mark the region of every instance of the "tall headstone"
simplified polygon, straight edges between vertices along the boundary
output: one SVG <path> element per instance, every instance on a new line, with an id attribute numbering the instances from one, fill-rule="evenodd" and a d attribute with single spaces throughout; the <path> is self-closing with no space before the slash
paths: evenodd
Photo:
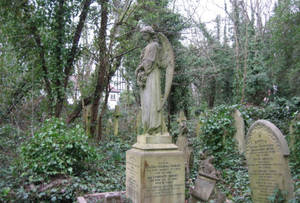
<path id="1" fill-rule="evenodd" d="M 192 158 L 193 160 L 192 153 L 192 149 L 189 145 L 188 138 L 188 129 L 186 123 L 186 118 L 183 111 L 180 111 L 180 115 L 177 121 L 179 124 L 179 131 L 180 131 L 177 139 L 176 144 L 178 147 L 178 149 L 184 153 L 185 167 L 186 177 L 189 177 L 190 171 L 190 167 L 192 164 Z"/>
<path id="2" fill-rule="evenodd" d="M 108 119 L 107 120 L 105 126 L 105 134 L 107 135 L 111 135 L 112 134 L 113 122 L 111 118 L 110 118 Z"/>
<path id="3" fill-rule="evenodd" d="M 244 153 L 245 151 L 245 127 L 244 120 L 240 111 L 236 109 L 233 114 L 234 120 L 234 124 L 236 131 L 235 136 L 234 136 L 237 142 L 238 147 L 238 151 L 241 153 Z"/>
<path id="4" fill-rule="evenodd" d="M 200 134 L 201 126 L 201 125 L 200 121 L 196 120 L 195 134 L 197 138 Z"/>
<path id="5" fill-rule="evenodd" d="M 185 169 L 183 152 L 179 151 L 177 146 L 172 143 L 172 137 L 165 131 L 163 119 L 163 107 L 166 101 L 171 88 L 172 81 L 175 64 L 174 63 L 174 54 L 170 43 L 166 37 L 161 33 L 156 33 L 149 25 L 142 30 L 143 36 L 148 42 L 141 55 L 141 62 L 135 72 L 140 90 L 142 116 L 143 134 L 137 135 L 137 143 L 133 145 L 131 149 L 126 152 L 126 196 L 134 203 L 183 203 L 185 198 Z M 161 94 L 161 69 L 166 71 L 165 88 L 164 95 Z"/>
<path id="6" fill-rule="evenodd" d="M 206 115 L 206 114 L 202 112 L 201 114 L 200 112 L 200 115 L 196 117 L 195 132 L 196 137 L 201 135 L 202 131 L 201 133 L 201 128 L 203 125 L 203 119 L 205 119 Z"/>
<path id="7" fill-rule="evenodd" d="M 278 128 L 270 122 L 265 120 L 257 120 L 250 128 L 247 134 L 246 155 L 250 182 L 250 186 L 252 193 L 252 199 L 254 203 L 269 203 L 268 197 L 272 196 L 276 189 L 280 189 L 283 192 L 287 192 L 286 200 L 290 200 L 293 196 L 293 185 L 290 172 L 288 165 L 288 161 L 289 149 L 286 140 Z"/>

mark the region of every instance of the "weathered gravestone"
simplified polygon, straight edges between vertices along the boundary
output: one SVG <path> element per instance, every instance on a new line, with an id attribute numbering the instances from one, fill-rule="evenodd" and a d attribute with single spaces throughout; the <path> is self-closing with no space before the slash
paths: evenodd
<path id="1" fill-rule="evenodd" d="M 216 187 L 216 184 L 219 179 L 218 177 L 220 174 L 215 168 L 212 163 L 214 158 L 213 156 L 208 156 L 208 158 L 206 153 L 201 153 L 201 157 L 202 161 L 200 162 L 198 176 L 195 182 L 195 186 L 191 189 L 191 196 L 189 202 L 190 203 L 196 203 L 200 201 L 204 201 L 213 200 L 213 202 L 217 203 L 221 203 L 225 202 L 226 196 L 218 191 Z"/>
<path id="2" fill-rule="evenodd" d="M 196 122 L 195 133 L 196 137 L 200 135 L 201 128 L 201 124 L 200 121 L 196 120 Z"/>
<path id="3" fill-rule="evenodd" d="M 177 146 L 172 143 L 172 137 L 165 130 L 163 119 L 163 107 L 167 100 L 171 87 L 175 65 L 174 62 L 174 54 L 170 43 L 166 37 L 161 33 L 156 33 L 150 26 L 146 26 L 142 31 L 144 38 L 149 41 L 147 45 L 144 49 L 141 56 L 141 62 L 135 72 L 140 91 L 142 115 L 143 134 L 137 137 L 137 143 L 133 145 L 133 149 L 126 151 L 126 195 L 134 203 L 184 203 L 185 195 L 185 170 L 183 152 L 179 151 Z M 165 70 L 165 88 L 163 98 L 161 92 L 161 70 Z"/>
<path id="4" fill-rule="evenodd" d="M 188 137 L 187 137 L 189 132 L 187 127 L 186 122 L 187 121 L 183 111 L 180 111 L 180 115 L 177 121 L 179 124 L 179 134 L 176 143 L 177 147 L 178 145 L 178 150 L 182 151 L 184 153 L 185 167 L 186 176 L 188 179 L 190 172 L 190 168 L 192 168 L 193 160 L 193 156 L 192 151 L 193 153 L 192 147 L 189 146 Z"/>
<path id="5" fill-rule="evenodd" d="M 278 128 L 270 122 L 265 120 L 257 120 L 250 128 L 247 134 L 246 155 L 250 182 L 250 186 L 252 193 L 252 199 L 254 203 L 269 203 L 268 198 L 273 195 L 275 190 L 278 189 L 287 194 L 285 198 L 288 200 L 292 198 L 293 194 L 293 185 L 287 159 L 289 152 L 288 146 L 284 137 Z"/>
<path id="6" fill-rule="evenodd" d="M 111 118 L 110 118 L 106 121 L 105 130 L 105 134 L 107 135 L 111 135 L 113 126 L 113 122 Z"/>
<path id="7" fill-rule="evenodd" d="M 236 109 L 233 114 L 234 120 L 234 124 L 236 131 L 235 136 L 234 136 L 237 142 L 238 148 L 239 153 L 244 153 L 245 151 L 245 127 L 244 120 L 240 111 Z"/>

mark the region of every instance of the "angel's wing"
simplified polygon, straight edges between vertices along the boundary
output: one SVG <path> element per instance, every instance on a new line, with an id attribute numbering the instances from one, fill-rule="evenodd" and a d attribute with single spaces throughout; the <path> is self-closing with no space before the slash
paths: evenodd
<path id="1" fill-rule="evenodd" d="M 165 35 L 161 33 L 158 33 L 158 36 L 162 46 L 161 53 L 161 63 L 162 67 L 166 68 L 166 74 L 165 87 L 163 99 L 161 105 L 159 109 L 159 111 L 163 108 L 164 104 L 165 104 L 170 92 L 173 78 L 175 65 L 174 58 L 174 54 L 173 49 L 169 41 Z"/>

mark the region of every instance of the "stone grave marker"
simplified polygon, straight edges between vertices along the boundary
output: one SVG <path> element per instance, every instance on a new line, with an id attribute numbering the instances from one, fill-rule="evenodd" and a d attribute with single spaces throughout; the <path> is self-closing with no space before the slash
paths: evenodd
<path id="1" fill-rule="evenodd" d="M 252 193 L 252 199 L 253 203 L 269 203 L 268 197 L 274 194 L 275 189 L 279 189 L 282 191 L 287 193 L 286 200 L 290 200 L 293 196 L 293 184 L 288 164 L 289 149 L 286 140 L 278 128 L 270 122 L 266 120 L 257 120 L 250 128 L 247 134 L 246 155 L 250 182 L 250 186 Z"/>
<path id="2" fill-rule="evenodd" d="M 180 130 L 176 143 L 177 147 L 178 145 L 178 150 L 182 151 L 184 153 L 185 165 L 186 177 L 189 177 L 190 169 L 192 162 L 192 149 L 189 145 L 188 138 L 187 139 L 188 133 L 188 129 L 186 125 L 186 118 L 183 111 L 180 111 L 180 115 L 177 121 L 179 124 L 179 132 Z"/>
<path id="3" fill-rule="evenodd" d="M 234 125 L 236 130 L 235 136 L 234 136 L 236 140 L 238 145 L 238 149 L 239 153 L 244 153 L 245 151 L 245 127 L 244 120 L 240 111 L 236 109 L 233 114 L 234 121 Z"/>
<path id="4" fill-rule="evenodd" d="M 190 203 L 196 203 L 200 201 L 205 201 L 213 200 L 213 202 L 218 203 L 222 203 L 225 201 L 226 197 L 224 194 L 220 193 L 216 187 L 216 184 L 219 180 L 218 176 L 220 176 L 220 174 L 215 168 L 212 163 L 214 158 L 213 156 L 209 156 L 208 157 L 206 153 L 201 153 L 201 157 L 202 161 L 200 162 L 198 174 L 197 178 L 195 182 L 195 186 L 191 189 L 191 192 Z"/>
<path id="5" fill-rule="evenodd" d="M 206 174 L 200 174 L 199 172 L 199 175 L 195 182 L 195 186 L 192 190 L 191 194 L 192 196 L 191 201 L 193 202 L 197 202 L 198 200 L 207 201 L 208 201 L 213 192 L 215 188 L 216 183 L 218 179 L 216 177 L 210 176 Z"/>
<path id="6" fill-rule="evenodd" d="M 107 135 L 111 135 L 113 126 L 113 122 L 111 118 L 110 118 L 106 121 L 105 130 L 105 134 Z"/>
<path id="7" fill-rule="evenodd" d="M 115 106 L 114 117 L 114 125 L 113 123 L 114 127 L 114 136 L 117 136 L 118 135 L 119 123 L 120 112 L 119 107 L 118 105 Z"/>

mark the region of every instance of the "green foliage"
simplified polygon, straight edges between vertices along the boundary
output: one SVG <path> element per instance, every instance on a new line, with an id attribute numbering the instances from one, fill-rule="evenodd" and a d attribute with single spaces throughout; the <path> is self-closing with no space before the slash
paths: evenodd
<path id="1" fill-rule="evenodd" d="M 273 193 L 269 198 L 268 196 L 268 200 L 270 200 L 270 203 L 284 203 L 286 199 L 286 192 L 279 190 L 281 189 L 276 188 Z"/>
<path id="2" fill-rule="evenodd" d="M 201 128 L 201 132 L 203 133 L 203 138 L 204 142 L 207 147 L 208 151 L 209 150 L 214 154 L 231 148 L 234 144 L 235 143 L 230 142 L 226 142 L 227 139 L 230 140 L 234 134 L 235 130 L 233 126 L 233 121 L 232 117 L 233 107 L 222 105 L 215 108 L 204 117 L 199 118 L 203 124 Z"/>
<path id="3" fill-rule="evenodd" d="M 23 175 L 30 175 L 30 177 L 39 180 L 40 176 L 35 175 L 42 175 L 42 177 L 47 178 L 57 175 L 67 175 L 78 174 L 87 166 L 89 161 L 95 159 L 95 149 L 88 144 L 88 137 L 84 134 L 84 130 L 78 125 L 69 129 L 62 120 L 55 118 L 47 120 L 46 121 L 41 129 L 30 139 L 21 146 L 21 155 L 24 160 L 24 171 Z"/>
<path id="4" fill-rule="evenodd" d="M 64 100 L 66 93 L 68 77 L 74 71 L 73 62 L 79 54 L 79 49 L 77 49 L 77 43 L 74 39 L 76 22 L 73 19 L 78 16 L 81 8 L 82 1 L 75 0 L 69 1 L 46 1 L 42 0 L 26 1 L 10 1 L 4 0 L 0 2 L 1 26 L 1 34 L 4 39 L 0 41 L 1 45 L 5 44 L 10 47 L 9 53 L 14 53 L 15 61 L 13 65 L 23 67 L 15 74 L 15 78 L 20 78 L 20 81 L 17 81 L 17 88 L 14 87 L 16 100 L 20 100 L 19 95 L 27 93 L 30 89 L 30 85 L 25 82 L 32 82 L 32 88 L 36 89 L 37 85 L 40 90 L 36 91 L 40 94 L 42 88 L 45 93 L 48 100 L 48 106 L 47 110 L 50 115 L 54 111 L 53 107 Z M 75 34 L 79 37 L 80 39 L 81 31 Z M 56 112 L 56 115 L 59 116 L 60 112 Z M 12 93 L 12 98 L 15 96 Z M 20 90 L 17 89 L 21 86 Z"/>
<path id="5" fill-rule="evenodd" d="M 295 117 L 291 125 L 292 130 L 289 135 L 288 137 L 289 139 L 290 148 L 291 152 L 290 161 L 292 166 L 294 170 L 292 170 L 293 172 L 293 174 L 298 174 L 299 177 L 300 175 L 300 158 L 299 154 L 300 150 L 300 118 L 297 118 L 298 114 L 298 112 L 295 112 Z"/>
<path id="6" fill-rule="evenodd" d="M 300 104 L 296 96 L 293 100 L 288 100 L 284 98 L 275 97 L 270 103 L 266 104 L 264 108 L 260 107 L 252 106 L 239 106 L 239 109 L 241 112 L 245 121 L 246 128 L 249 128 L 256 120 L 263 119 L 268 120 L 278 127 L 284 135 L 288 135 L 289 131 L 289 124 L 293 117 L 294 112 L 300 107 Z"/>
<path id="7" fill-rule="evenodd" d="M 0 167 L 0 201 L 3 202 L 72 202 L 76 201 L 76 197 L 86 194 L 100 192 L 121 191 L 125 191 L 125 153 L 132 145 L 135 141 L 136 137 L 128 133 L 130 136 L 112 136 L 108 135 L 99 143 L 97 148 L 91 147 L 88 143 L 87 137 L 83 133 L 83 129 L 79 127 L 67 127 L 60 119 L 52 119 L 46 121 L 39 131 L 31 138 L 21 146 L 21 155 L 27 159 L 22 159 L 17 156 L 6 154 L 7 159 L 1 154 L 1 161 L 14 158 L 14 161 L 7 160 L 5 167 Z M 9 126 L 1 128 L 1 140 L 5 141 L 0 147 L 1 151 L 3 147 L 11 141 L 11 144 L 5 149 L 9 150 L 9 148 L 16 152 L 17 145 L 10 137 L 6 142 L 3 138 L 14 135 L 14 130 Z M 24 139 L 24 135 L 16 137 L 16 141 Z M 49 189 L 40 190 L 45 186 L 49 186 Z M 51 185 L 59 180 L 60 184 Z M 42 170 L 33 165 L 36 163 Z M 71 149 L 69 144 L 74 145 Z M 52 164 L 56 160 L 56 165 Z M 67 169 L 72 168 L 72 172 Z M 69 150 L 73 150 L 71 154 Z"/>
<path id="8" fill-rule="evenodd" d="M 269 32 L 271 33 L 270 37 L 269 48 L 268 55 L 269 53 L 269 66 L 272 71 L 273 78 L 275 82 L 278 86 L 279 94 L 282 97 L 290 98 L 296 95 L 299 96 L 300 93 L 299 90 L 300 81 L 299 76 L 300 71 L 299 67 L 300 61 L 299 55 L 300 39 L 300 26 L 299 22 L 300 16 L 300 5 L 299 0 L 286 0 L 284 1 L 279 1 L 275 7 L 273 15 L 268 23 Z"/>
<path id="9" fill-rule="evenodd" d="M 250 202 L 249 177 L 248 179 L 247 169 L 245 165 L 245 156 L 238 154 L 238 153 L 234 137 L 235 130 L 233 126 L 233 121 L 232 112 L 239 106 L 229 106 L 221 105 L 209 111 L 205 111 L 200 117 L 201 124 L 201 132 L 200 136 L 193 139 L 194 159 L 194 166 L 191 177 L 193 180 L 196 176 L 200 160 L 200 151 L 208 150 L 209 154 L 215 156 L 214 165 L 221 173 L 222 182 L 218 186 L 228 197 L 236 202 Z"/>

